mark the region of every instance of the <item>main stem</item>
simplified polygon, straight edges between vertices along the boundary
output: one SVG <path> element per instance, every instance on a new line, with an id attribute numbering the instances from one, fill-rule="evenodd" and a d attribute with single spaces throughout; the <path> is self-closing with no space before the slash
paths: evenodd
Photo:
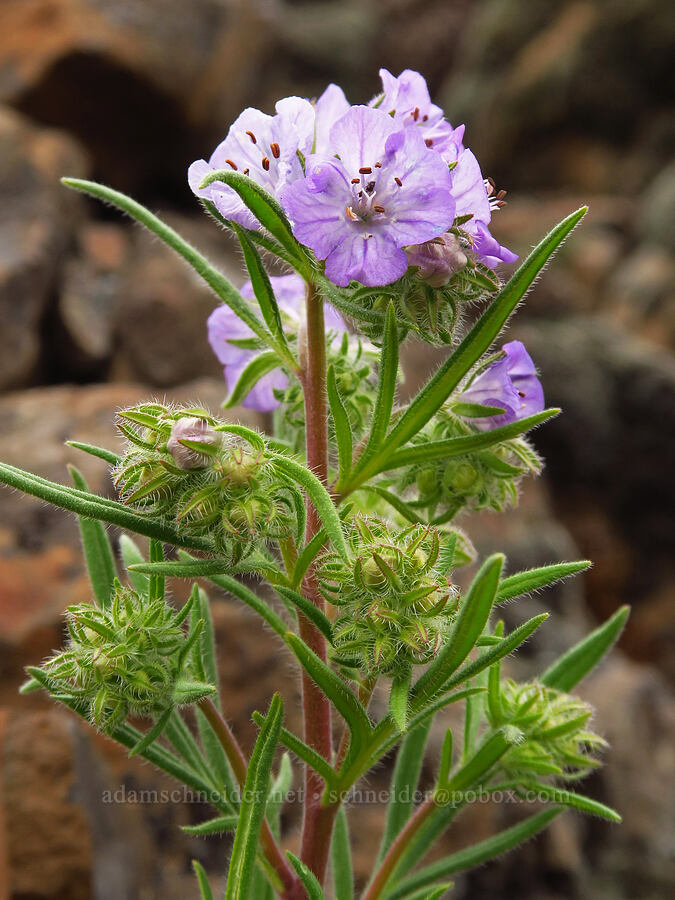
<path id="1" fill-rule="evenodd" d="M 301 348 L 301 380 L 304 393 L 306 432 L 306 454 L 308 467 L 326 487 L 328 478 L 327 400 L 326 395 L 326 347 L 323 300 L 309 283 L 306 301 L 306 326 L 304 347 Z M 301 858 L 323 885 L 325 877 L 332 831 L 338 805 L 322 806 L 321 799 L 324 792 L 324 780 L 309 767 L 305 765 L 305 793 L 301 848 Z M 303 669 L 302 676 L 302 689 L 305 742 L 331 763 L 332 755 L 331 706 L 326 696 Z M 299 614 L 299 635 L 321 659 L 326 661 L 326 641 L 320 632 L 305 616 Z M 302 588 L 304 596 L 324 612 L 325 604 L 319 589 L 315 568 L 312 564 L 305 577 Z M 321 528 L 322 524 L 313 505 L 308 503 L 306 537 L 308 543 Z"/>

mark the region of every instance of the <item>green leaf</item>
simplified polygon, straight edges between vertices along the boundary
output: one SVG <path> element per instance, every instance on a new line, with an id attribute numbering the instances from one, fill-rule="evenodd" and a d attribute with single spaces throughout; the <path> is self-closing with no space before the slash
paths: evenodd
<path id="1" fill-rule="evenodd" d="M 287 636 L 287 642 L 300 662 L 312 679 L 324 692 L 347 723 L 355 742 L 366 739 L 372 732 L 371 724 L 366 711 L 361 703 L 345 682 L 298 637 L 288 631 Z"/>
<path id="2" fill-rule="evenodd" d="M 336 900 L 354 900 L 353 870 L 348 822 L 345 807 L 341 806 L 337 814 L 331 844 L 331 865 L 333 876 L 333 885 Z"/>
<path id="3" fill-rule="evenodd" d="M 304 275 L 311 274 L 311 267 L 306 252 L 293 235 L 291 226 L 279 203 L 261 187 L 250 178 L 240 173 L 229 170 L 219 170 L 209 174 L 199 187 L 204 188 L 215 182 L 223 182 L 235 190 L 249 209 L 259 221 L 293 258 L 295 267 Z"/>
<path id="4" fill-rule="evenodd" d="M 481 635 L 490 615 L 494 601 L 504 560 L 503 554 L 494 554 L 486 560 L 475 577 L 468 592 L 461 603 L 460 608 L 449 642 L 439 653 L 436 659 L 418 681 L 413 691 L 414 707 L 417 711 L 425 699 L 432 699 L 444 686 L 450 677 L 466 659 Z"/>
<path id="5" fill-rule="evenodd" d="M 416 792 L 423 763 L 425 749 L 432 720 L 430 715 L 426 720 L 409 730 L 399 748 L 391 781 L 389 802 L 387 807 L 386 822 L 378 857 L 378 863 L 382 860 L 392 844 L 412 814 L 414 796 Z"/>
<path id="6" fill-rule="evenodd" d="M 149 600 L 164 600 L 165 594 L 165 576 L 156 571 L 150 574 L 149 585 Z M 158 540 L 152 539 L 149 545 L 149 560 L 151 564 L 161 565 L 164 561 L 164 552 L 162 543 Z"/>
<path id="7" fill-rule="evenodd" d="M 275 587 L 276 592 L 296 606 L 317 628 L 332 646 L 333 639 L 331 622 L 325 614 L 313 603 L 301 594 L 291 589 L 281 585 Z"/>
<path id="8" fill-rule="evenodd" d="M 181 826 L 181 830 L 189 835 L 204 836 L 214 834 L 219 834 L 235 830 L 238 823 L 238 816 L 233 814 L 216 817 L 193 826 Z"/>
<path id="9" fill-rule="evenodd" d="M 107 522 L 140 534 L 160 540 L 173 545 L 194 549 L 212 551 L 214 547 L 209 540 L 183 535 L 166 523 L 154 520 L 133 512 L 120 503 L 50 481 L 4 463 L 0 463 L 0 482 L 59 507 L 85 517 Z"/>
<path id="10" fill-rule="evenodd" d="M 114 554 L 105 529 L 101 522 L 79 516 L 78 521 L 88 574 L 97 602 L 102 608 L 106 608 L 110 605 L 114 582 L 116 575 Z M 75 487 L 89 493 L 89 487 L 82 473 L 71 464 L 68 468 Z"/>
<path id="11" fill-rule="evenodd" d="M 480 783 L 480 779 L 487 774 L 511 746 L 509 742 L 502 732 L 498 731 L 487 738 L 470 759 L 455 773 L 442 790 L 447 790 L 451 798 L 453 793 L 461 793 L 472 788 Z"/>
<path id="12" fill-rule="evenodd" d="M 392 718 L 398 730 L 402 733 L 407 732 L 408 720 L 409 694 L 411 686 L 412 668 L 408 667 L 406 671 L 396 674 L 392 680 L 390 689 L 389 702 L 389 710 Z"/>
<path id="13" fill-rule="evenodd" d="M 325 895 L 318 880 L 308 867 L 290 851 L 286 851 L 286 854 L 298 875 L 307 893 L 308 900 L 325 900 Z"/>
<path id="14" fill-rule="evenodd" d="M 112 451 L 93 445 L 76 441 L 65 441 L 66 445 L 82 451 L 105 461 L 112 467 L 117 466 L 121 460 L 121 457 Z"/>
<path id="15" fill-rule="evenodd" d="M 587 560 L 574 562 L 553 564 L 520 572 L 502 579 L 498 589 L 496 603 L 502 603 L 506 601 L 541 589 L 563 579 L 579 573 L 590 567 L 592 563 Z"/>
<path id="16" fill-rule="evenodd" d="M 384 441 L 391 418 L 397 383 L 398 369 L 398 348 L 399 344 L 394 303 L 390 301 L 386 315 L 382 349 L 379 364 L 378 392 L 373 412 L 368 441 L 355 467 L 355 473 L 361 471 L 364 465 L 380 448 Z"/>
<path id="17" fill-rule="evenodd" d="M 159 575 L 169 577 L 191 578 L 209 577 L 230 572 L 233 567 L 231 561 L 221 558 L 216 559 L 203 559 L 169 560 L 161 562 L 144 562 L 130 564 L 129 573 L 142 574 L 155 577 Z"/>
<path id="18" fill-rule="evenodd" d="M 62 178 L 62 184 L 97 198 L 116 207 L 147 228 L 187 261 L 190 265 L 228 307 L 259 337 L 270 346 L 274 346 L 275 341 L 248 303 L 221 272 L 214 268 L 200 252 L 181 237 L 178 233 L 143 206 L 127 196 L 103 185 L 93 182 L 71 178 Z"/>
<path id="19" fill-rule="evenodd" d="M 285 641 L 287 636 L 287 626 L 278 614 L 255 593 L 232 577 L 224 575 L 210 575 L 209 580 L 226 591 L 230 593 L 243 602 L 252 609 Z"/>
<path id="20" fill-rule="evenodd" d="M 536 247 L 497 295 L 458 347 L 429 381 L 397 422 L 387 441 L 387 450 L 394 450 L 412 438 L 434 415 L 475 364 L 490 347 L 502 330 L 508 320 L 552 255 L 587 212 L 587 207 L 583 207 L 561 221 Z"/>
<path id="21" fill-rule="evenodd" d="M 271 349 L 260 353 L 253 357 L 243 370 L 224 404 L 224 408 L 231 408 L 241 403 L 248 395 L 253 388 L 263 376 L 279 367 L 279 358 L 276 352 Z"/>
<path id="22" fill-rule="evenodd" d="M 518 436 L 560 414 L 559 408 L 551 408 L 504 426 L 485 432 L 481 432 L 460 437 L 412 445 L 394 453 L 384 461 L 379 471 L 388 471 L 405 466 L 424 463 L 461 456 L 480 451 Z"/>
<path id="23" fill-rule="evenodd" d="M 376 484 L 371 485 L 362 485 L 358 490 L 374 494 L 382 499 L 386 502 L 409 522 L 417 524 L 425 522 L 409 504 L 402 500 L 394 493 Z"/>
<path id="24" fill-rule="evenodd" d="M 282 753 L 279 771 L 268 796 L 266 808 L 266 818 L 273 834 L 278 841 L 280 835 L 280 818 L 282 809 L 288 793 L 291 788 L 293 779 L 293 771 L 290 757 L 288 753 Z"/>
<path id="25" fill-rule="evenodd" d="M 293 753 L 302 761 L 309 765 L 313 770 L 323 778 L 327 785 L 331 784 L 334 780 L 335 772 L 327 760 L 294 734 L 285 728 L 281 728 L 279 742 Z M 262 726 L 265 717 L 257 711 L 251 716 L 258 726 Z"/>
<path id="26" fill-rule="evenodd" d="M 127 534 L 122 534 L 120 538 L 120 550 L 123 563 L 127 571 L 133 587 L 141 596 L 147 596 L 149 589 L 149 577 L 135 570 L 133 567 L 138 564 L 145 564 L 145 559 L 136 543 Z"/>
<path id="27" fill-rule="evenodd" d="M 130 749 L 129 756 L 142 755 L 154 741 L 158 739 L 165 729 L 172 711 L 169 707 L 157 721 L 153 727 Z"/>
<path id="28" fill-rule="evenodd" d="M 292 587 L 296 590 L 303 580 L 308 569 L 320 551 L 327 541 L 327 537 L 325 529 L 321 528 L 308 544 L 307 543 L 299 555 L 294 568 L 293 574 Z"/>
<path id="29" fill-rule="evenodd" d="M 246 775 L 239 817 L 230 863 L 224 900 L 249 900 L 249 890 L 255 867 L 258 841 L 264 817 L 272 764 L 282 725 L 283 713 L 283 704 L 279 694 L 275 694 L 272 700 L 263 726 L 256 741 Z"/>
<path id="30" fill-rule="evenodd" d="M 271 456 L 274 465 L 278 470 L 295 480 L 307 493 L 315 507 L 327 536 L 332 543 L 335 549 L 345 561 L 350 560 L 339 515 L 329 493 L 314 474 L 304 466 L 286 457 L 279 455 Z"/>
<path id="31" fill-rule="evenodd" d="M 528 791 L 536 793 L 536 799 L 554 803 L 561 806 L 566 806 L 589 814 L 598 816 L 615 823 L 621 823 L 622 819 L 618 813 L 606 805 L 580 794 L 547 784 L 534 781 L 522 781 L 520 785 Z"/>
<path id="32" fill-rule="evenodd" d="M 571 648 L 546 670 L 540 678 L 542 684 L 562 691 L 569 692 L 599 663 L 620 636 L 630 612 L 630 607 L 622 606 L 602 625 L 597 628 Z"/>
<path id="33" fill-rule="evenodd" d="M 429 886 L 439 879 L 477 867 L 515 848 L 545 829 L 563 810 L 559 806 L 537 813 L 485 840 L 461 850 L 426 867 L 401 881 L 387 896 L 387 900 L 409 900 L 417 890 Z"/>
<path id="34" fill-rule="evenodd" d="M 232 227 L 238 238 L 242 248 L 244 259 L 251 281 L 254 293 L 259 305 L 264 320 L 269 330 L 285 350 L 284 358 L 286 363 L 292 368 L 297 368 L 297 364 L 288 346 L 278 306 L 270 280 L 255 247 L 249 238 L 245 229 L 233 222 Z"/>
<path id="35" fill-rule="evenodd" d="M 334 366 L 329 364 L 327 374 L 327 394 L 331 413 L 333 420 L 338 456 L 338 487 L 347 481 L 351 470 L 353 455 L 353 439 L 350 421 L 337 387 Z"/>
<path id="36" fill-rule="evenodd" d="M 193 860 L 192 863 L 198 882 L 201 898 L 201 900 L 214 900 L 212 891 L 205 871 L 201 864 L 197 860 Z"/>
<path id="37" fill-rule="evenodd" d="M 197 744 L 190 730 L 178 710 L 174 708 L 166 723 L 165 730 L 166 737 L 184 761 L 211 783 L 213 781 L 212 773 Z"/>
<path id="38" fill-rule="evenodd" d="M 490 417 L 503 414 L 505 410 L 499 407 L 486 406 L 481 404 L 461 402 L 452 403 L 452 409 L 455 414 L 460 416 L 473 418 Z"/>
<path id="39" fill-rule="evenodd" d="M 437 779 L 437 786 L 444 789 L 448 784 L 450 779 L 449 777 L 452 766 L 453 754 L 453 733 L 451 729 L 447 729 L 442 746 L 441 757 Z"/>

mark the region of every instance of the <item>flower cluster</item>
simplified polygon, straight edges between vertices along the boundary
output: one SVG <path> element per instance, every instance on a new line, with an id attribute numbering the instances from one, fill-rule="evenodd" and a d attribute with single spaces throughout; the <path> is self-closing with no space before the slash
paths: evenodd
<path id="1" fill-rule="evenodd" d="M 262 438 L 252 442 L 240 436 L 238 429 L 219 422 L 202 409 L 178 409 L 154 403 L 146 403 L 118 412 L 118 427 L 128 440 L 128 450 L 114 472 L 115 483 L 125 503 L 151 515 L 173 520 L 185 534 L 209 536 L 218 551 L 235 562 L 250 552 L 258 541 L 287 535 L 295 525 L 295 502 L 291 489 L 276 478 L 267 462 Z"/>
<path id="2" fill-rule="evenodd" d="M 347 566 L 340 557 L 330 553 L 324 558 L 319 569 L 321 588 L 327 600 L 339 608 L 339 615 L 334 624 L 334 642 L 340 662 L 366 670 L 370 674 L 383 674 L 392 677 L 414 665 L 428 662 L 437 652 L 447 635 L 457 604 L 457 592 L 446 575 L 437 568 L 440 550 L 440 537 L 437 530 L 417 524 L 398 532 L 383 520 L 373 517 L 357 516 L 352 520 L 348 537 L 353 563 Z"/>
<path id="3" fill-rule="evenodd" d="M 203 187 L 204 178 L 218 171 L 236 171 L 251 178 L 280 202 L 297 237 L 324 265 L 325 274 L 335 285 L 346 287 L 353 283 L 372 288 L 398 284 L 398 299 L 405 298 L 409 324 L 428 340 L 448 340 L 459 303 L 495 290 L 499 282 L 491 270 L 501 262 L 513 262 L 517 257 L 497 242 L 488 230 L 493 211 L 504 205 L 504 193 L 483 177 L 478 161 L 464 142 L 464 126 L 453 127 L 430 98 L 426 83 L 420 74 L 406 69 L 397 78 L 384 69 L 380 72 L 383 90 L 366 105 L 350 106 L 341 89 L 331 84 L 314 104 L 297 96 L 278 101 L 273 117 L 251 108 L 241 113 L 209 160 L 193 162 L 187 175 L 192 189 L 222 219 L 253 229 L 261 225 L 234 190 L 220 180 Z M 360 298 L 364 307 L 375 308 L 377 293 Z M 428 288 L 408 302 L 408 296 L 420 284 Z"/>
<path id="4" fill-rule="evenodd" d="M 187 604 L 177 613 L 162 599 L 149 599 L 117 583 L 110 605 L 106 610 L 90 604 L 81 604 L 67 609 L 69 640 L 64 650 L 45 662 L 42 668 L 54 693 L 83 705 L 92 723 L 110 734 L 130 715 L 157 718 L 174 707 L 192 703 L 215 692 L 216 688 L 193 677 L 188 653 L 195 639 L 182 628 L 191 606 Z"/>
<path id="5" fill-rule="evenodd" d="M 606 746 L 606 741 L 587 727 L 593 713 L 592 707 L 578 698 L 535 682 L 520 684 L 510 680 L 500 682 L 498 696 L 488 706 L 488 719 L 492 727 L 503 729 L 512 746 L 501 760 L 500 766 L 510 778 L 523 779 L 539 776 L 552 776 L 562 779 L 575 779 L 598 767 L 599 763 L 592 754 Z"/>

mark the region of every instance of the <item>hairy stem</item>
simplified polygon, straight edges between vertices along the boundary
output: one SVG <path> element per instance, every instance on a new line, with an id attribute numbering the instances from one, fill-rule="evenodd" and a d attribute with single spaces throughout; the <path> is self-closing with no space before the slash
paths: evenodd
<path id="1" fill-rule="evenodd" d="M 217 737 L 226 755 L 239 786 L 243 788 L 247 774 L 248 762 L 227 722 L 210 699 L 202 699 L 198 705 Z M 266 820 L 262 824 L 260 843 L 267 860 L 278 876 L 283 887 L 283 900 L 304 900 L 306 894 L 298 877 L 291 868 L 275 839 Z"/>
<path id="2" fill-rule="evenodd" d="M 433 795 L 421 804 L 394 841 L 375 873 L 366 891 L 362 896 L 362 900 L 377 900 L 382 894 L 396 866 L 413 837 L 437 808 Z"/>
<path id="3" fill-rule="evenodd" d="M 304 394 L 306 427 L 306 451 L 308 468 L 327 486 L 328 470 L 327 409 L 326 388 L 326 349 L 323 301 L 310 283 L 307 290 L 306 309 L 306 331 L 300 349 L 302 371 L 300 376 Z M 337 805 L 321 806 L 324 789 L 323 779 L 309 767 L 305 766 L 305 796 L 301 848 L 301 859 L 312 871 L 321 883 L 324 881 Z M 332 757 L 331 710 L 330 702 L 305 671 L 302 672 L 302 687 L 305 742 L 331 763 Z M 306 617 L 299 614 L 299 635 L 322 660 L 326 661 L 326 643 L 324 637 Z M 303 595 L 324 612 L 325 604 L 319 588 L 314 565 L 311 565 L 302 584 Z M 306 542 L 310 541 L 321 528 L 322 523 L 312 504 L 308 504 Z"/>

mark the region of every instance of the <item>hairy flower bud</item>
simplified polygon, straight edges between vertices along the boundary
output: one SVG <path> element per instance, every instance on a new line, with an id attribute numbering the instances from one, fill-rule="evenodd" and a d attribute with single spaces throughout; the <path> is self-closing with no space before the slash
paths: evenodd
<path id="1" fill-rule="evenodd" d="M 213 456 L 208 452 L 202 452 L 190 444 L 203 444 L 209 447 L 217 448 L 222 443 L 222 435 L 215 431 L 206 419 L 194 417 L 184 417 L 176 420 L 173 424 L 167 446 L 169 452 L 180 469 L 186 469 L 201 468 L 208 465 Z"/>
<path id="2" fill-rule="evenodd" d="M 440 548 L 440 535 L 435 529 L 417 525 L 398 532 L 382 520 L 372 517 L 356 517 L 352 522 L 348 539 L 354 562 L 349 566 L 333 553 L 324 557 L 319 571 L 322 590 L 329 601 L 341 609 L 334 627 L 334 639 L 339 658 L 353 661 L 371 674 L 378 673 L 393 676 L 413 664 L 428 662 L 436 653 L 447 635 L 457 604 L 457 593 L 445 573 L 436 569 Z"/>
<path id="3" fill-rule="evenodd" d="M 446 233 L 425 243 L 406 249 L 409 265 L 417 267 L 417 277 L 435 288 L 443 287 L 448 283 L 454 274 L 467 266 L 468 258 L 461 248 L 459 239 L 456 234 Z"/>

